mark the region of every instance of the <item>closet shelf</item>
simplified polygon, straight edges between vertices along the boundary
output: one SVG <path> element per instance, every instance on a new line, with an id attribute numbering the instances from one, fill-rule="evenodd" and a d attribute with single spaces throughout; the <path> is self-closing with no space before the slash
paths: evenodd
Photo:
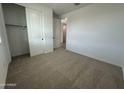
<path id="1" fill-rule="evenodd" d="M 4 24 L 7 26 L 13 26 L 24 27 L 28 27 L 24 25 L 19 25 L 11 24 Z"/>

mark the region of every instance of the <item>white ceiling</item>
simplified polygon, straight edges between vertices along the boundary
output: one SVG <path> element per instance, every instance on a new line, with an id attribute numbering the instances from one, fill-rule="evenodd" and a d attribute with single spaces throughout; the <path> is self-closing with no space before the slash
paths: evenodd
<path id="1" fill-rule="evenodd" d="M 54 13 L 56 13 L 58 15 L 63 15 L 64 14 L 72 11 L 79 8 L 84 7 L 89 4 L 85 3 L 81 3 L 81 4 L 76 6 L 76 5 L 73 4 L 75 3 L 42 3 L 42 5 L 46 6 L 53 9 Z"/>

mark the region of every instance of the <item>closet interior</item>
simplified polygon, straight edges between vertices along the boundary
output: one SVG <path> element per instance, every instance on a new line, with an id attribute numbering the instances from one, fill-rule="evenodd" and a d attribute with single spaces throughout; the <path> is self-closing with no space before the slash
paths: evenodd
<path id="1" fill-rule="evenodd" d="M 22 55 L 29 54 L 29 46 L 28 37 L 26 17 L 25 7 L 19 5 L 13 4 L 9 4 L 6 3 L 2 4 L 2 5 L 4 16 L 5 23 L 7 35 L 9 46 L 11 54 L 11 57 L 19 56 Z"/>

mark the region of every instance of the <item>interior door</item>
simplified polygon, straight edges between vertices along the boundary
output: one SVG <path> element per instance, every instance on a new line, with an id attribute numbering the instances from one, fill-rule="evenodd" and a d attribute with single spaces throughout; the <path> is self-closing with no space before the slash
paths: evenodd
<path id="1" fill-rule="evenodd" d="M 38 55 L 44 53 L 44 45 L 45 45 L 43 33 L 43 17 L 41 12 L 39 11 L 27 8 L 26 9 L 26 15 L 27 21 L 28 35 L 29 42 L 30 52 L 30 56 L 33 56 Z"/>

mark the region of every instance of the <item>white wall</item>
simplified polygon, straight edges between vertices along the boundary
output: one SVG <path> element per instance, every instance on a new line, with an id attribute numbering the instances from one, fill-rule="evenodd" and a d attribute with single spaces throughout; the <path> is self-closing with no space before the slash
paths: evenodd
<path id="1" fill-rule="evenodd" d="M 54 20 L 53 24 L 53 28 L 54 28 L 53 32 L 54 36 L 55 40 L 54 38 L 54 48 L 57 48 L 61 46 L 61 19 L 55 18 L 54 16 L 53 22 Z"/>
<path id="2" fill-rule="evenodd" d="M 3 14 L 1 4 L 0 5 L 0 36 L 2 40 L 2 43 L 0 45 L 0 88 L 4 88 L 5 87 L 1 85 L 5 84 L 7 72 L 9 61 L 10 63 L 11 59 L 9 51 L 8 43 L 6 33 L 6 31 L 3 18 Z"/>
<path id="3" fill-rule="evenodd" d="M 86 7 L 82 8 L 79 9 L 64 15 L 62 15 L 68 18 L 67 27 L 67 42 L 66 47 L 67 49 L 75 52 L 81 54 L 86 55 L 93 58 L 105 61 L 109 63 L 123 67 L 124 70 L 124 4 L 91 4 Z"/>
<path id="4" fill-rule="evenodd" d="M 6 27 L 7 33 L 9 44 L 10 49 L 11 53 L 11 56 L 17 56 L 29 53 L 28 37 L 27 33 L 27 29 L 24 27 L 21 26 L 26 26 L 26 17 L 25 8 L 21 6 L 14 4 L 2 4 L 3 12 L 4 14 L 5 24 L 7 24 Z M 19 26 L 11 26 L 13 25 L 21 25 Z"/>

